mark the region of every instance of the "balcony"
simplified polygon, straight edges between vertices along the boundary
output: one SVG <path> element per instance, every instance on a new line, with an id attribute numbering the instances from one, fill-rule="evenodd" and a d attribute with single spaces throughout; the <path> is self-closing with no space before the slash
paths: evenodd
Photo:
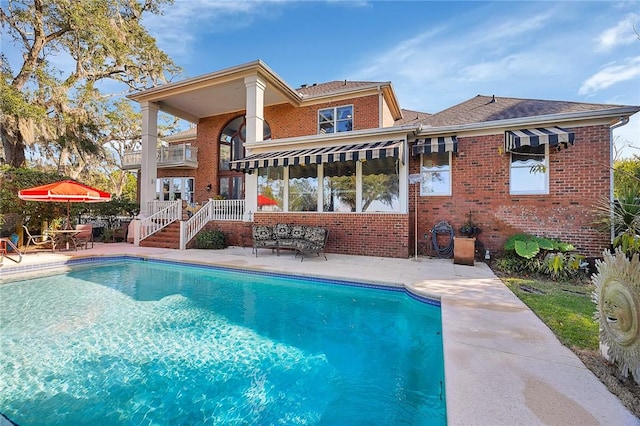
<path id="1" fill-rule="evenodd" d="M 157 150 L 157 168 L 195 169 L 198 165 L 197 160 L 197 148 L 187 144 L 177 144 L 166 147 L 162 147 Z M 123 158 L 123 169 L 128 170 L 135 170 L 141 168 L 142 155 L 142 151 L 134 151 L 125 154 Z"/>

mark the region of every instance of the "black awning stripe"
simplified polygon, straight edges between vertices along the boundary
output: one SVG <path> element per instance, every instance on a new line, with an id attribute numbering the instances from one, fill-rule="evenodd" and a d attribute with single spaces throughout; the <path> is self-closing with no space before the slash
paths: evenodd
<path id="1" fill-rule="evenodd" d="M 369 160 L 379 158 L 396 157 L 400 156 L 400 147 L 405 141 L 392 140 L 369 143 L 355 144 L 298 150 L 282 151 L 254 154 L 240 160 L 232 161 L 230 166 L 234 170 L 240 170 L 253 169 L 263 167 L 285 166 L 303 164 L 317 164 L 365 159 Z"/>
<path id="2" fill-rule="evenodd" d="M 508 151 L 516 150 L 522 146 L 539 146 L 544 144 L 548 144 L 553 147 L 564 148 L 574 144 L 575 138 L 575 133 L 559 127 L 549 127 L 547 128 L 533 128 L 509 131 L 505 131 L 505 150 Z"/>
<path id="3" fill-rule="evenodd" d="M 420 139 L 416 140 L 414 145 L 412 147 L 412 155 L 437 153 L 454 152 L 454 153 L 458 152 L 458 142 L 456 136 L 450 136 L 446 137 L 439 137 Z"/>

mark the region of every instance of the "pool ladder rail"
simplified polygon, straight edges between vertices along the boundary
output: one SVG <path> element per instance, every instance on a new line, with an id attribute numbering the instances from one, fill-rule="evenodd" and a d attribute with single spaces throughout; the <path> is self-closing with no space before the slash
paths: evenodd
<path id="1" fill-rule="evenodd" d="M 10 238 L 2 237 L 0 239 L 0 266 L 2 266 L 5 258 L 6 258 L 16 263 L 20 263 L 22 259 L 22 254 Z M 9 254 L 9 249 L 11 249 L 12 254 Z M 17 259 L 15 258 L 17 254 Z"/>

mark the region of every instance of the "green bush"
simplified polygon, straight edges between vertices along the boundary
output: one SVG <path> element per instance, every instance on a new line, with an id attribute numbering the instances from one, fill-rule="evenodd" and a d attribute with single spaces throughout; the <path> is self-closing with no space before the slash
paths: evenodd
<path id="1" fill-rule="evenodd" d="M 203 230 L 196 235 L 195 240 L 195 244 L 196 248 L 201 249 L 222 249 L 226 248 L 225 235 L 223 231 L 217 230 Z"/>
<path id="2" fill-rule="evenodd" d="M 536 236 L 529 234 L 517 234 L 510 237 L 504 245 L 505 256 L 496 261 L 496 267 L 503 272 L 510 274 L 522 274 L 530 273 L 547 275 L 556 280 L 563 280 L 574 277 L 580 274 L 584 256 L 571 253 L 575 249 L 573 245 L 564 242 Z"/>

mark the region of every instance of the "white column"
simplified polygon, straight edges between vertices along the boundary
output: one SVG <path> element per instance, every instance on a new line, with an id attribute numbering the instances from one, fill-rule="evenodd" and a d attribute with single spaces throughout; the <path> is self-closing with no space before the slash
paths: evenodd
<path id="1" fill-rule="evenodd" d="M 142 154 L 140 180 L 140 216 L 145 217 L 149 215 L 147 204 L 156 198 L 157 163 L 157 119 L 159 107 L 156 103 L 146 102 L 141 102 L 142 122 Z"/>
<path id="2" fill-rule="evenodd" d="M 264 106 L 264 92 L 267 84 L 258 76 L 251 76 L 244 79 L 246 90 L 246 142 L 255 142 L 263 140 Z"/>
<path id="3" fill-rule="evenodd" d="M 256 75 L 247 77 L 244 80 L 246 91 L 246 142 L 255 142 L 262 141 L 264 136 L 264 93 L 266 86 L 266 82 Z M 245 208 L 244 221 L 250 221 L 257 208 L 257 179 L 256 170 L 251 174 L 245 174 Z"/>

